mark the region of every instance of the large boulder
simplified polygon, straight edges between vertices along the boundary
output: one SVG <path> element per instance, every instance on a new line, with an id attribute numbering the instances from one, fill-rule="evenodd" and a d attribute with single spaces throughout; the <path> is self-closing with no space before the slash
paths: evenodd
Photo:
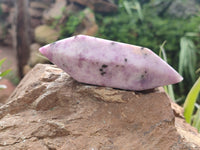
<path id="1" fill-rule="evenodd" d="M 97 86 L 88 85 L 76 82 L 67 74 L 55 66 L 49 65 L 42 65 L 38 64 L 24 78 L 17 87 L 6 103 L 0 107 L 0 150 L 9 149 L 9 150 L 28 149 L 32 150 L 39 149 L 80 150 L 84 149 L 91 150 L 96 150 L 100 149 L 105 150 L 153 150 L 157 149 L 168 150 L 194 150 L 200 149 L 200 136 L 195 129 L 185 122 L 182 116 L 182 109 L 171 101 L 162 88 L 141 92 L 128 91 Z"/>
<path id="2" fill-rule="evenodd" d="M 49 26 L 47 25 L 41 25 L 37 27 L 36 26 L 34 33 L 36 42 L 43 44 L 47 44 L 55 41 L 58 40 L 59 34 L 59 32 L 58 32 Z"/>

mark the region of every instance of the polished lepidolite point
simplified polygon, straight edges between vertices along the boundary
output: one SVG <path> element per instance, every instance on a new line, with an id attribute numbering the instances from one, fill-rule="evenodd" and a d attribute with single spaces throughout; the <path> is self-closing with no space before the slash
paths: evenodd
<path id="1" fill-rule="evenodd" d="M 98 38 L 84 35 L 78 35 L 72 37 L 61 40 L 44 46 L 39 49 L 42 54 L 48 58 L 51 62 L 55 64 L 66 72 L 77 81 L 85 83 L 129 90 L 135 90 L 137 91 L 150 89 L 161 86 L 178 83 L 184 79 L 169 65 L 159 57 L 153 52 L 147 48 L 113 41 Z"/>

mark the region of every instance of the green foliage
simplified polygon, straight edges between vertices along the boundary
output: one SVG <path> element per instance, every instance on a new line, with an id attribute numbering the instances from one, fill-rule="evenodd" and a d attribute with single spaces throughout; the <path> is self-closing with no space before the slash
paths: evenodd
<path id="1" fill-rule="evenodd" d="M 12 70 L 9 69 L 7 70 L 6 70 L 2 72 L 0 72 L 0 79 L 3 79 L 1 78 L 5 76 Z M 5 61 L 7 59 L 3 58 L 5 59 L 0 60 L 0 70 L 2 66 L 2 65 Z M 0 85 L 0 89 L 5 89 L 6 87 L 6 85 Z"/>
<path id="2" fill-rule="evenodd" d="M 172 85 L 166 85 L 168 86 L 164 86 L 164 88 L 166 92 L 167 93 L 168 93 L 172 100 L 175 102 L 175 97 L 173 87 Z M 162 45 L 160 47 L 159 56 L 164 59 L 164 61 L 168 62 L 167 61 L 167 57 L 164 47 L 166 43 L 166 41 L 164 41 Z"/>
<path id="3" fill-rule="evenodd" d="M 85 17 L 84 16 L 83 12 L 80 12 L 76 14 L 71 14 L 67 20 L 67 21 L 62 27 L 61 25 L 60 35 L 60 39 L 66 38 L 67 37 L 72 36 L 72 35 L 76 30 L 78 26 L 83 21 L 81 20 Z"/>
<path id="4" fill-rule="evenodd" d="M 182 37 L 180 40 L 180 49 L 181 47 L 179 62 L 179 72 L 182 76 L 184 73 L 186 78 L 191 78 L 193 83 L 195 80 L 195 73 L 197 61 L 196 48 L 192 40 L 186 37 Z"/>
<path id="5" fill-rule="evenodd" d="M 197 100 L 200 90 L 200 76 L 193 86 L 187 96 L 184 104 L 184 114 L 186 122 L 191 123 L 192 121 L 193 112 L 195 107 L 195 103 Z M 195 126 L 197 126 L 199 124 L 199 120 L 200 118 L 196 117 L 199 116 L 199 110 L 198 110 L 195 117 L 194 121 L 193 121 Z M 200 126 L 197 127 L 200 128 Z"/>
<path id="6" fill-rule="evenodd" d="M 200 132 L 200 106 L 198 106 L 198 109 L 196 113 L 193 117 L 193 121 L 192 126 L 195 126 L 193 127 L 197 128 L 198 132 Z"/>

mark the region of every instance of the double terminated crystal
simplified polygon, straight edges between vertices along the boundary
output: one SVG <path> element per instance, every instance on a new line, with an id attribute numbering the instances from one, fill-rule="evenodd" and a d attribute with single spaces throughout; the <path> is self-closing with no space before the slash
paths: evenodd
<path id="1" fill-rule="evenodd" d="M 68 38 L 44 46 L 39 49 L 42 54 L 48 58 L 48 59 L 66 72 L 77 81 L 85 83 L 116 88 L 139 91 L 142 90 L 151 89 L 160 86 L 177 83 L 183 79 L 175 70 L 159 57 L 154 53 L 150 50 L 146 48 L 113 41 L 83 35 L 80 35 Z"/>

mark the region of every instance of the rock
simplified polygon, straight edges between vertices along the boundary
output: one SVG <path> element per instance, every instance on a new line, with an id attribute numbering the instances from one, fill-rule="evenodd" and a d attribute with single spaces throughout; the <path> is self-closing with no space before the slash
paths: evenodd
<path id="1" fill-rule="evenodd" d="M 15 86 L 7 79 L 1 79 L 0 81 L 0 85 L 6 85 L 7 87 L 7 88 L 2 90 L 1 88 L 0 90 L 0 106 L 5 103 L 8 98 L 14 90 L 15 88 Z"/>
<path id="2" fill-rule="evenodd" d="M 0 42 L 4 40 L 5 38 L 5 31 L 4 26 L 1 22 L 0 25 Z"/>
<path id="3" fill-rule="evenodd" d="M 60 69 L 51 65 L 38 65 L 25 76 L 8 100 L 7 103 L 0 107 L 0 150 L 9 149 L 9 150 L 24 149 L 57 149 L 64 150 L 68 149 L 73 150 L 84 149 L 91 150 L 100 149 L 104 150 L 108 149 L 119 150 L 123 149 L 128 150 L 132 149 L 139 150 L 169 149 L 174 150 L 196 150 L 200 148 L 200 136 L 194 128 L 189 125 L 181 118 L 175 116 L 172 109 L 170 100 L 162 88 L 144 92 L 135 92 L 102 87 L 93 86 L 79 83 L 75 81 Z"/>
<path id="4" fill-rule="evenodd" d="M 52 5 L 52 6 L 49 10 L 45 11 L 44 10 L 43 17 L 44 19 L 47 24 L 51 23 L 55 20 L 62 17 L 64 10 L 64 9 L 66 6 L 67 5 L 66 0 L 58 0 L 60 1 L 56 1 L 56 3 Z"/>
<path id="5" fill-rule="evenodd" d="M 74 2 L 88 7 L 97 12 L 104 13 L 112 13 L 117 12 L 117 6 L 115 4 L 108 0 L 71 0 L 69 1 Z"/>
<path id="6" fill-rule="evenodd" d="M 9 13 L 10 9 L 10 8 L 7 4 L 3 3 L 0 4 L 0 9 L 2 12 L 3 13 Z"/>
<path id="7" fill-rule="evenodd" d="M 155 6 L 151 9 L 155 9 L 157 11 L 158 15 L 162 17 L 163 16 L 169 16 L 177 18 L 187 18 L 195 15 L 198 14 L 199 10 L 199 8 L 197 7 L 193 7 L 199 5 L 197 1 L 195 0 L 189 0 L 185 1 L 179 0 L 170 0 L 166 1 L 162 0 L 163 1 L 155 2 L 154 3 L 152 6 Z"/>
<path id="8" fill-rule="evenodd" d="M 31 17 L 38 18 L 42 18 L 43 12 L 40 10 L 35 9 L 31 8 L 29 8 L 29 12 Z"/>
<path id="9" fill-rule="evenodd" d="M 85 18 L 83 18 L 81 23 L 80 24 L 77 28 L 74 34 L 75 35 L 81 34 L 86 35 L 95 36 L 97 34 L 98 30 L 98 25 L 96 23 L 95 17 L 94 13 L 89 9 L 87 8 L 83 11 L 84 17 Z"/>
<path id="10" fill-rule="evenodd" d="M 64 13 L 64 14 L 71 15 L 69 14 L 74 14 L 78 12 L 82 11 L 82 7 L 80 7 L 80 6 L 73 3 L 72 3 L 68 5 L 67 5 L 65 10 Z"/>
<path id="11" fill-rule="evenodd" d="M 42 24 L 42 23 L 41 19 L 36 18 L 32 18 L 30 19 L 31 25 L 31 26 L 33 29 Z"/>
<path id="12" fill-rule="evenodd" d="M 41 46 L 37 43 L 34 43 L 30 45 L 30 57 L 28 61 L 28 63 L 24 68 L 24 74 L 27 74 L 35 65 L 39 63 L 44 63 L 42 64 L 46 63 L 49 63 L 49 61 L 38 52 L 40 51 L 38 51 Z"/>
<path id="13" fill-rule="evenodd" d="M 15 12 L 15 8 L 11 8 L 9 12 L 9 15 L 7 19 L 8 24 L 14 24 L 15 14 L 16 16 Z"/>
<path id="14" fill-rule="evenodd" d="M 32 45 L 31 43 L 30 49 L 31 53 L 30 51 L 30 58 L 28 62 L 28 64 L 30 67 L 34 67 L 36 64 L 40 63 L 44 63 L 49 62 L 46 58 L 41 55 L 38 50 L 39 50 L 40 46 L 38 43 L 33 43 Z"/>
<path id="15" fill-rule="evenodd" d="M 52 62 L 72 76 L 76 80 L 80 82 L 85 83 L 116 88 L 124 89 L 129 90 L 134 90 L 138 91 L 150 89 L 161 86 L 178 83 L 184 79 L 170 66 L 163 60 L 152 51 L 150 49 L 134 45 L 112 41 L 95 37 L 88 36 L 84 35 L 78 35 L 60 40 L 42 47 L 38 50 Z"/>
<path id="16" fill-rule="evenodd" d="M 53 42 L 57 40 L 59 36 L 59 33 L 55 30 L 53 29 L 49 26 L 45 25 L 41 25 L 41 26 L 36 27 L 35 32 L 34 30 L 35 39 L 38 43 L 45 44 L 47 44 Z"/>
<path id="17" fill-rule="evenodd" d="M 30 3 L 30 7 L 34 9 L 44 10 L 48 8 L 49 6 L 43 2 L 37 1 L 33 1 L 31 2 Z"/>
<path id="18" fill-rule="evenodd" d="M 198 5 L 196 1 L 194 0 L 189 0 L 184 2 L 181 0 L 174 0 L 170 6 L 167 11 L 168 14 L 174 17 L 187 18 L 191 16 L 193 16 L 197 14 L 198 14 L 199 10 L 199 8 L 197 7 L 193 7 Z"/>

